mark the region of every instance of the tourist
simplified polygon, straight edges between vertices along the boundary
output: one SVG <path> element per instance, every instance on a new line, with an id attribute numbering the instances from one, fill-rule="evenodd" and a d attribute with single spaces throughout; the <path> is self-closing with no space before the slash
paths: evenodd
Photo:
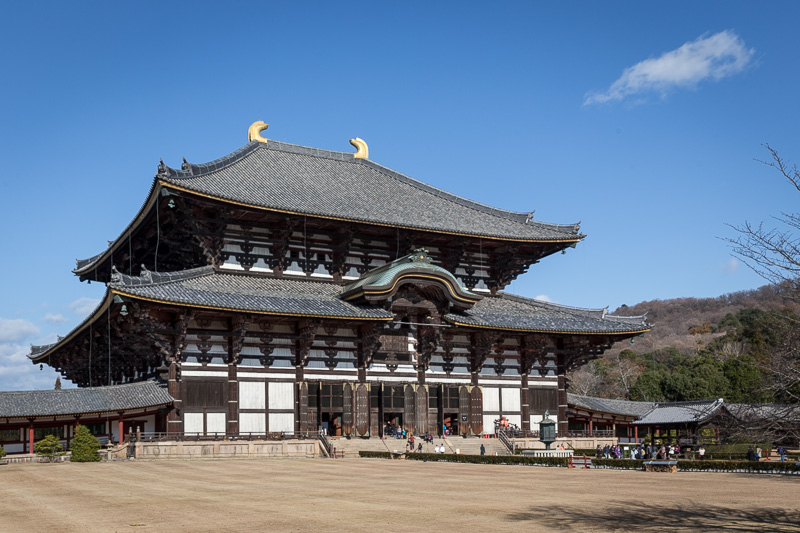
<path id="1" fill-rule="evenodd" d="M 609 459 L 610 457 L 610 452 L 609 445 L 605 445 L 603 448 L 603 455 L 605 459 Z"/>
<path id="2" fill-rule="evenodd" d="M 757 447 L 755 453 L 755 460 L 757 463 L 760 459 L 762 454 L 762 449 L 759 447 Z"/>
<path id="3" fill-rule="evenodd" d="M 785 448 L 783 446 L 779 446 L 777 449 L 777 453 L 779 454 L 781 458 L 781 462 L 785 462 L 786 452 Z"/>
<path id="4" fill-rule="evenodd" d="M 483 456 L 484 456 L 486 451 L 485 448 L 484 444 L 482 443 L 480 447 L 480 455 Z"/>
<path id="5" fill-rule="evenodd" d="M 749 446 L 746 456 L 747 460 L 750 461 L 757 461 L 755 452 L 752 446 Z"/>
<path id="6" fill-rule="evenodd" d="M 445 444 L 443 443 L 441 443 L 440 448 L 440 453 L 444 454 L 445 452 Z"/>
<path id="7" fill-rule="evenodd" d="M 417 453 L 422 453 L 423 449 L 423 443 L 421 442 L 419 442 L 417 450 Z"/>
<path id="8" fill-rule="evenodd" d="M 596 448 L 596 457 L 597 459 L 601 459 L 603 456 L 603 451 L 600 445 L 598 444 Z"/>
<path id="9" fill-rule="evenodd" d="M 698 450 L 698 459 L 703 461 L 705 453 L 705 449 L 703 445 L 702 444 Z"/>

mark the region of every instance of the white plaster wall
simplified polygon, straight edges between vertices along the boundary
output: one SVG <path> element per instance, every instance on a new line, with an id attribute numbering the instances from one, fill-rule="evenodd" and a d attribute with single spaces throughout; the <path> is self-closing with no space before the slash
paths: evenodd
<path id="1" fill-rule="evenodd" d="M 239 409 L 266 409 L 266 390 L 264 382 L 257 382 L 239 381 Z"/>
<path id="2" fill-rule="evenodd" d="M 266 431 L 266 415 L 263 413 L 239 413 L 239 429 L 240 433 L 253 433 L 264 434 Z"/>
<path id="3" fill-rule="evenodd" d="M 519 413 L 521 409 L 520 406 L 520 390 L 513 388 L 501 388 L 503 412 L 508 417 L 510 413 Z"/>
<path id="4" fill-rule="evenodd" d="M 514 425 L 515 424 L 519 427 L 521 427 L 521 415 L 517 414 L 505 414 L 505 416 L 508 420 L 510 425 Z"/>
<path id="5" fill-rule="evenodd" d="M 184 434 L 203 434 L 203 413 L 184 413 Z"/>
<path id="6" fill-rule="evenodd" d="M 213 433 L 226 434 L 226 413 L 207 413 L 207 419 L 206 423 L 207 427 L 207 434 L 215 434 Z"/>
<path id="7" fill-rule="evenodd" d="M 496 412 L 500 411 L 500 402 L 499 404 L 500 392 L 499 394 L 500 389 L 496 387 L 483 387 L 483 411 Z"/>
<path id="8" fill-rule="evenodd" d="M 495 420 L 498 418 L 496 415 L 489 415 L 483 414 L 483 434 L 493 434 L 495 426 L 494 425 Z"/>
<path id="9" fill-rule="evenodd" d="M 271 382 L 268 384 L 269 396 L 269 409 L 273 410 L 284 409 L 294 409 L 294 382 Z M 272 425 L 270 423 L 270 429 L 273 431 L 277 431 L 272 429 Z"/>
<path id="10" fill-rule="evenodd" d="M 269 413 L 269 428 L 270 432 L 278 432 L 285 431 L 283 432 L 293 433 L 294 429 L 294 414 L 290 413 Z"/>

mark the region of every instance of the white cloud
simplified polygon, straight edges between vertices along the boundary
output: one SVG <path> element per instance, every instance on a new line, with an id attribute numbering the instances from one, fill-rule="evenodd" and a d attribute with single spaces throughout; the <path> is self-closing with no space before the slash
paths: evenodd
<path id="1" fill-rule="evenodd" d="M 58 313 L 54 314 L 52 313 L 48 313 L 43 317 L 43 321 L 54 324 L 58 324 L 66 322 L 67 320 L 62 314 Z"/>
<path id="2" fill-rule="evenodd" d="M 8 343 L 14 343 L 19 342 L 29 337 L 39 333 L 39 329 L 32 323 L 23 319 L 8 319 L 0 318 L 0 345 Z"/>
<path id="3" fill-rule="evenodd" d="M 621 100 L 638 94 L 655 92 L 663 96 L 675 88 L 690 88 L 707 79 L 719 80 L 740 72 L 749 65 L 755 52 L 754 48 L 747 48 L 743 40 L 732 31 L 726 30 L 710 36 L 703 36 L 676 49 L 665 53 L 657 58 L 646 59 L 625 70 L 620 78 L 611 85 L 607 91 L 588 94 L 584 100 L 584 105 L 598 104 Z"/>
<path id="4" fill-rule="evenodd" d="M 77 314 L 83 317 L 87 316 L 97 307 L 101 300 L 94 298 L 82 297 L 69 304 L 70 309 L 71 309 Z"/>
<path id="5" fill-rule="evenodd" d="M 732 257 L 725 263 L 719 266 L 727 275 L 733 274 L 739 270 L 740 263 L 737 259 Z"/>
<path id="6" fill-rule="evenodd" d="M 536 295 L 534 299 L 537 300 L 547 302 L 553 302 L 553 301 L 548 295 L 544 294 Z"/>

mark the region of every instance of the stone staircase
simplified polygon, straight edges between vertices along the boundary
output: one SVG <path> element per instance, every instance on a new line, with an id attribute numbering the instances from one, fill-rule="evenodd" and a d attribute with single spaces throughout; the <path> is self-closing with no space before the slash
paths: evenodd
<path id="1" fill-rule="evenodd" d="M 371 451 L 382 452 L 391 451 L 380 438 L 362 438 L 356 437 L 352 438 L 340 437 L 329 437 L 330 444 L 335 449 L 336 453 L 343 452 L 345 458 L 359 458 L 359 451 Z M 405 441 L 397 440 L 398 450 L 403 451 L 405 448 Z M 398 445 L 402 443 L 402 448 Z"/>
<path id="2" fill-rule="evenodd" d="M 456 454 L 458 449 L 463 455 L 480 455 L 480 447 L 484 444 L 486 455 L 512 455 L 499 439 L 486 439 L 474 437 L 451 437 L 446 439 L 434 438 L 433 444 L 424 442 L 419 439 L 415 439 L 415 453 L 421 441 L 423 444 L 422 453 L 435 453 L 435 447 L 445 444 L 445 454 Z M 331 437 L 330 441 L 337 453 L 344 452 L 344 458 L 359 457 L 359 451 L 398 452 L 405 452 L 407 440 L 388 438 L 384 440 L 378 438 L 357 438 Z"/>

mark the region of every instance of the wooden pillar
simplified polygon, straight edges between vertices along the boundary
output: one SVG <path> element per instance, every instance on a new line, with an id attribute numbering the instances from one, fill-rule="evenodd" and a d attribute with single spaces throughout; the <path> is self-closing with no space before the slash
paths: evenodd
<path id="1" fill-rule="evenodd" d="M 559 436 L 566 436 L 568 432 L 568 427 L 567 412 L 568 406 L 566 386 L 566 378 L 565 371 L 560 364 L 558 368 L 557 383 L 558 417 L 557 423 Z"/>
<path id="2" fill-rule="evenodd" d="M 521 375 L 521 388 L 520 392 L 521 396 L 521 427 L 524 432 L 530 432 L 530 394 L 528 376 L 527 372 Z"/>
<path id="3" fill-rule="evenodd" d="M 593 420 L 591 415 L 590 414 L 589 421 L 589 436 L 591 437 L 595 436 L 593 434 Z"/>
<path id="4" fill-rule="evenodd" d="M 122 444 L 124 440 L 124 433 L 123 412 L 119 412 L 118 415 L 118 444 Z"/>
<path id="5" fill-rule="evenodd" d="M 638 426 L 634 426 L 634 433 L 635 441 L 638 445 Z"/>
<path id="6" fill-rule="evenodd" d="M 167 416 L 167 426 L 166 430 L 168 434 L 183 435 L 182 412 L 182 388 L 181 383 L 178 379 L 179 365 L 178 361 L 172 360 L 169 365 L 168 392 L 174 399 L 173 409 L 170 410 Z M 124 441 L 124 435 L 120 434 L 120 442 Z M 120 413 L 120 426 L 122 423 L 122 413 Z"/>
<path id="7" fill-rule="evenodd" d="M 29 445 L 28 448 L 28 453 L 33 454 L 34 452 L 34 432 L 33 419 L 29 419 L 29 436 L 28 441 Z"/>
<path id="8" fill-rule="evenodd" d="M 228 398 L 227 421 L 226 434 L 233 437 L 238 436 L 238 387 L 237 366 L 234 362 L 228 365 Z"/>

